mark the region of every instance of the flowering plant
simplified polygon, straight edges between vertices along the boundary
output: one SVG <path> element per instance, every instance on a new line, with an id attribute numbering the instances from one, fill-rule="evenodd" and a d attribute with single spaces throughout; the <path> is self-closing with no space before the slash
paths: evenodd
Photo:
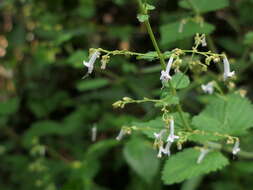
<path id="1" fill-rule="evenodd" d="M 164 154 L 168 157 L 163 170 L 162 178 L 165 184 L 171 184 L 180 182 L 184 180 L 214 171 L 222 168 L 229 164 L 228 160 L 221 152 L 223 151 L 231 153 L 235 156 L 250 157 L 253 155 L 240 149 L 240 135 L 252 126 L 253 118 L 247 113 L 252 113 L 253 109 L 251 104 L 240 90 L 236 90 L 233 80 L 236 80 L 236 71 L 231 71 L 229 61 L 227 57 L 224 53 L 219 54 L 211 51 L 199 51 L 199 49 L 208 47 L 208 45 L 205 34 L 196 33 L 194 45 L 192 49 L 186 50 L 178 48 L 165 52 L 161 52 L 150 24 L 150 19 L 149 12 L 156 8 L 152 5 L 138 0 L 140 13 L 137 17 L 140 22 L 145 26 L 153 45 L 155 51 L 145 53 L 133 52 L 126 50 L 117 50 L 111 51 L 100 48 L 90 49 L 90 60 L 83 63 L 88 69 L 88 75 L 92 72 L 96 60 L 102 53 L 102 68 L 109 63 L 111 56 L 119 55 L 132 56 L 137 56 L 137 59 L 148 61 L 159 60 L 162 69 L 160 74 L 161 88 L 160 99 L 153 99 L 145 97 L 141 100 L 137 100 L 127 97 L 113 103 L 113 108 L 123 108 L 128 104 L 150 102 L 161 109 L 161 116 L 152 120 L 145 122 L 138 122 L 128 123 L 120 130 L 119 135 L 115 138 L 119 141 L 127 134 L 131 134 L 136 131 L 146 134 L 149 138 L 154 139 L 153 147 L 157 149 L 157 157 L 162 159 Z M 195 88 L 201 88 L 203 92 L 199 93 L 206 93 L 209 101 L 205 109 L 197 115 L 192 115 L 184 111 L 182 103 L 179 94 L 181 89 L 188 88 L 191 82 L 190 79 L 191 72 L 196 73 L 207 72 L 210 66 L 223 64 L 223 73 L 221 78 L 214 78 L 206 84 L 200 84 Z M 182 33 L 187 20 L 183 20 L 179 26 L 178 32 Z M 191 164 L 190 169 L 183 172 L 185 165 L 180 162 Z M 178 152 L 171 150 L 173 143 L 177 145 Z M 186 142 L 192 142 L 194 147 L 190 148 Z M 203 26 L 203 19 L 198 23 Z M 240 111 L 236 110 L 238 105 Z M 187 54 L 191 54 L 190 59 Z M 177 175 L 172 175 L 177 172 Z"/>

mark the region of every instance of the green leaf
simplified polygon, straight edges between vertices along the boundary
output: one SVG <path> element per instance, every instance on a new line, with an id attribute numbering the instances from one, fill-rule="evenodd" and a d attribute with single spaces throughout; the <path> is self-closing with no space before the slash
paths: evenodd
<path id="1" fill-rule="evenodd" d="M 152 149 L 152 145 L 145 141 L 145 140 L 138 138 L 133 138 L 125 145 L 124 150 L 124 156 L 127 162 L 134 171 L 148 183 L 151 183 L 153 179 L 158 171 L 159 167 L 159 161 L 156 156 L 154 149 Z"/>
<path id="2" fill-rule="evenodd" d="M 140 22 L 144 22 L 148 20 L 149 19 L 149 15 L 143 14 L 139 14 L 138 13 L 137 18 L 139 21 Z"/>
<path id="3" fill-rule="evenodd" d="M 147 3 L 145 3 L 144 6 L 145 9 L 148 10 L 154 10 L 155 8 L 156 7 Z"/>
<path id="4" fill-rule="evenodd" d="M 12 98 L 8 100 L 1 102 L 0 103 L 0 115 L 5 115 L 14 114 L 16 111 L 17 113 L 17 111 L 19 107 L 19 100 L 16 96 L 16 98 Z"/>
<path id="5" fill-rule="evenodd" d="M 88 53 L 86 51 L 78 50 L 73 53 L 71 55 L 67 60 L 67 62 L 66 60 L 67 64 L 69 64 L 73 67 L 81 69 L 82 68 L 84 68 L 84 66 L 82 62 L 87 59 L 88 59 Z"/>
<path id="6" fill-rule="evenodd" d="M 161 98 L 162 102 L 156 103 L 155 106 L 160 107 L 172 105 L 175 105 L 179 103 L 179 98 L 176 96 L 169 94 L 167 96 L 162 99 Z"/>
<path id="7" fill-rule="evenodd" d="M 105 86 L 109 84 L 109 81 L 107 79 L 103 79 L 101 78 L 99 79 L 88 79 L 90 80 L 85 79 L 81 81 L 77 84 L 77 89 L 80 91 L 84 91 L 97 89 Z"/>
<path id="8" fill-rule="evenodd" d="M 186 88 L 190 83 L 189 77 L 180 72 L 176 73 L 176 74 L 172 76 L 171 82 L 174 88 L 179 89 Z M 167 85 L 168 87 L 168 84 Z"/>
<path id="9" fill-rule="evenodd" d="M 209 34 L 213 32 L 215 28 L 213 25 L 205 22 L 202 27 L 200 24 L 193 21 L 189 21 L 185 24 L 184 24 L 182 32 L 179 32 L 180 22 L 176 22 L 167 24 L 161 26 L 160 30 L 161 34 L 161 45 L 165 46 L 166 44 L 180 40 L 190 37 L 192 37 L 197 33 Z"/>
<path id="10" fill-rule="evenodd" d="M 245 35 L 244 40 L 244 44 L 248 45 L 252 45 L 253 43 L 253 32 L 249 32 Z"/>
<path id="11" fill-rule="evenodd" d="M 253 126 L 253 116 L 252 118 L 253 109 L 252 105 L 249 100 L 238 95 L 234 94 L 231 94 L 226 97 L 222 98 L 221 97 L 217 97 L 211 100 L 211 101 L 205 109 L 199 115 L 194 117 L 192 122 L 193 126 L 198 129 L 210 132 L 216 132 L 224 134 L 239 135 L 245 133 L 245 130 Z"/>
<path id="12" fill-rule="evenodd" d="M 203 13 L 213 11 L 224 8 L 230 5 L 228 0 L 214 0 L 210 1 L 211 0 L 183 0 L 179 2 L 179 6 L 183 8 L 196 10 L 199 13 Z M 189 1 L 190 1 L 192 2 L 190 3 Z"/>
<path id="13" fill-rule="evenodd" d="M 100 157 L 107 151 L 115 146 L 119 144 L 119 142 L 115 140 L 110 139 L 108 140 L 103 140 L 96 143 L 90 146 L 86 153 L 86 158 L 94 159 L 98 159 Z"/>
<path id="14" fill-rule="evenodd" d="M 94 114 L 94 111 L 91 109 L 88 110 L 88 112 L 86 107 L 80 107 L 80 108 L 66 116 L 61 122 L 57 122 L 52 120 L 46 120 L 34 122 L 31 126 L 26 132 L 23 138 L 23 144 L 28 147 L 31 143 L 34 137 L 40 137 L 48 135 L 54 135 L 65 136 L 73 133 L 77 131 L 81 127 L 83 127 L 83 122 L 85 117 L 90 114 Z"/>
<path id="15" fill-rule="evenodd" d="M 187 179 L 212 172 L 222 168 L 229 164 L 227 158 L 223 156 L 220 152 L 215 151 L 209 152 L 200 164 L 197 164 L 197 160 L 200 152 L 198 150 L 191 148 L 187 149 L 183 149 L 185 150 L 183 151 L 171 156 L 166 162 L 162 173 L 162 180 L 163 180 L 165 184 L 170 184 L 179 183 Z"/>

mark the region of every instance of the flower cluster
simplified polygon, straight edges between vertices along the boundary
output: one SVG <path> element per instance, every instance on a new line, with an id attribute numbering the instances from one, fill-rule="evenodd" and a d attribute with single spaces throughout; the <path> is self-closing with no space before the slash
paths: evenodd
<path id="1" fill-rule="evenodd" d="M 207 85 L 203 84 L 202 83 L 201 87 L 204 92 L 204 93 L 213 94 L 214 90 L 214 86 L 213 88 L 214 83 L 212 82 L 208 82 L 210 83 L 205 84 Z"/>
<path id="2" fill-rule="evenodd" d="M 154 145 L 158 147 L 159 150 L 158 151 L 157 157 L 160 158 L 162 157 L 162 153 L 163 154 L 170 156 L 171 154 L 171 153 L 170 149 L 173 142 L 177 139 L 179 139 L 179 136 L 176 136 L 174 133 L 174 121 L 175 120 L 171 119 L 169 129 L 170 127 L 170 133 L 168 137 L 167 138 L 165 146 L 164 145 L 164 137 L 166 133 L 167 130 L 166 129 L 162 129 L 159 133 L 154 133 L 155 140 Z"/>

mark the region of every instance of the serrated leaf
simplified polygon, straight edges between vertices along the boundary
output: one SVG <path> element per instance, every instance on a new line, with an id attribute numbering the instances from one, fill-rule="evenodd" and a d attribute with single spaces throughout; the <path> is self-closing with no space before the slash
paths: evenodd
<path id="1" fill-rule="evenodd" d="M 189 0 L 183 0 L 179 2 L 179 6 L 183 8 L 190 9 L 196 9 L 197 12 L 202 13 L 213 11 L 224 8 L 230 5 L 228 0 L 211 0 L 213 1 L 207 0 L 190 0 L 191 2 L 190 4 Z"/>
<path id="2" fill-rule="evenodd" d="M 189 77 L 180 72 L 176 73 L 176 74 L 172 76 L 171 82 L 174 88 L 179 89 L 186 88 L 190 83 Z M 168 84 L 167 85 L 168 87 Z"/>
<path id="3" fill-rule="evenodd" d="M 184 24 L 182 32 L 179 32 L 180 22 L 176 22 L 167 24 L 161 26 L 160 30 L 161 34 L 161 44 L 164 46 L 169 43 L 184 39 L 190 37 L 192 37 L 197 33 L 209 34 L 213 32 L 215 28 L 212 24 L 206 23 L 206 22 L 201 25 L 200 24 L 193 21 L 189 21 L 185 24 Z"/>
<path id="4" fill-rule="evenodd" d="M 135 138 L 133 139 L 132 139 L 125 145 L 124 150 L 124 156 L 127 162 L 136 173 L 141 177 L 148 183 L 151 183 L 153 179 L 158 171 L 159 167 L 159 161 L 156 156 L 156 153 L 152 147 L 152 145 L 147 143 L 145 140 L 139 138 Z"/>
<path id="5" fill-rule="evenodd" d="M 198 129 L 210 132 L 216 132 L 224 134 L 237 135 L 244 134 L 245 130 L 253 126 L 253 116 L 252 118 L 253 109 L 252 105 L 249 100 L 238 95 L 234 94 L 231 94 L 224 98 L 217 97 L 211 101 L 205 109 L 199 115 L 194 117 L 192 124 Z"/>
<path id="6" fill-rule="evenodd" d="M 103 79 L 101 78 L 99 79 L 85 79 L 81 81 L 77 84 L 77 88 L 79 91 L 83 91 L 97 89 L 105 86 L 109 84 L 109 81 L 107 79 Z"/>
<path id="7" fill-rule="evenodd" d="M 139 21 L 140 22 L 144 22 L 148 20 L 149 19 L 149 15 L 143 14 L 139 14 L 138 13 L 137 18 Z"/>
<path id="8" fill-rule="evenodd" d="M 215 151 L 211 152 L 209 152 L 200 164 L 197 164 L 197 160 L 200 152 L 198 150 L 191 148 L 187 149 L 184 149 L 184 151 L 171 156 L 166 162 L 162 173 L 162 180 L 163 180 L 165 184 L 170 184 L 179 183 L 187 179 L 212 172 L 222 168 L 229 164 L 227 158 L 223 156 L 220 152 Z"/>

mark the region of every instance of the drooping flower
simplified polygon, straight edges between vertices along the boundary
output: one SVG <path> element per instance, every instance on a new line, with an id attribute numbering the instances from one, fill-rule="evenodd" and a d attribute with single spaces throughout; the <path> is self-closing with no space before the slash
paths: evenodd
<path id="1" fill-rule="evenodd" d="M 179 25 L 178 32 L 181 33 L 183 32 L 184 26 L 186 24 L 186 20 L 183 19 L 183 21 L 182 19 Z"/>
<path id="2" fill-rule="evenodd" d="M 203 160 L 204 158 L 210 150 L 208 149 L 202 148 L 200 152 L 199 156 L 197 160 L 197 164 L 200 164 Z"/>
<path id="3" fill-rule="evenodd" d="M 206 39 L 205 35 L 203 35 L 201 41 L 201 43 L 202 47 L 206 47 L 207 45 Z"/>
<path id="4" fill-rule="evenodd" d="M 174 133 L 174 119 L 171 119 L 170 122 L 170 133 L 167 139 L 168 142 L 174 142 L 174 140 L 179 138 L 179 136 L 176 136 Z"/>
<path id="5" fill-rule="evenodd" d="M 88 62 L 84 61 L 83 60 L 84 67 L 85 65 L 88 69 L 88 74 L 91 74 L 93 70 L 94 66 L 94 64 L 97 58 L 99 58 L 100 54 L 100 52 L 99 51 L 95 51 L 91 56 Z"/>
<path id="6" fill-rule="evenodd" d="M 235 155 L 240 151 L 240 146 L 239 148 L 240 145 L 239 140 L 236 140 L 236 141 L 232 150 L 232 154 Z"/>
<path id="7" fill-rule="evenodd" d="M 226 56 L 225 55 L 223 59 L 224 69 L 224 76 L 223 74 L 224 80 L 225 80 L 230 77 L 234 76 L 235 72 L 233 70 L 231 73 L 230 69 L 230 65 L 228 60 Z"/>
<path id="8" fill-rule="evenodd" d="M 165 149 L 163 148 L 163 144 L 162 142 L 159 146 L 159 150 L 157 156 L 159 158 L 161 158 L 163 153 L 165 153 Z"/>
<path id="9" fill-rule="evenodd" d="M 91 131 L 92 135 L 91 138 L 92 142 L 96 141 L 97 133 L 97 127 L 95 126 L 93 127 L 92 127 Z"/>
<path id="10" fill-rule="evenodd" d="M 130 134 L 129 133 L 125 128 L 121 128 L 121 129 L 117 137 L 116 136 L 116 140 L 121 141 L 119 140 L 123 140 L 122 139 L 126 134 Z"/>
<path id="11" fill-rule="evenodd" d="M 162 83 L 166 82 L 171 79 L 171 77 L 169 73 L 170 72 L 174 57 L 173 59 L 173 56 L 171 56 L 167 64 L 165 72 L 163 69 L 161 72 L 160 81 L 161 79 Z"/>
<path id="12" fill-rule="evenodd" d="M 209 94 L 213 94 L 214 89 L 213 84 L 213 82 L 210 82 L 205 85 L 203 84 L 202 83 L 201 87 L 204 92 Z"/>
<path id="13" fill-rule="evenodd" d="M 171 141 L 168 141 L 164 149 L 164 154 L 167 154 L 169 157 L 171 154 L 170 150 L 172 143 Z"/>

